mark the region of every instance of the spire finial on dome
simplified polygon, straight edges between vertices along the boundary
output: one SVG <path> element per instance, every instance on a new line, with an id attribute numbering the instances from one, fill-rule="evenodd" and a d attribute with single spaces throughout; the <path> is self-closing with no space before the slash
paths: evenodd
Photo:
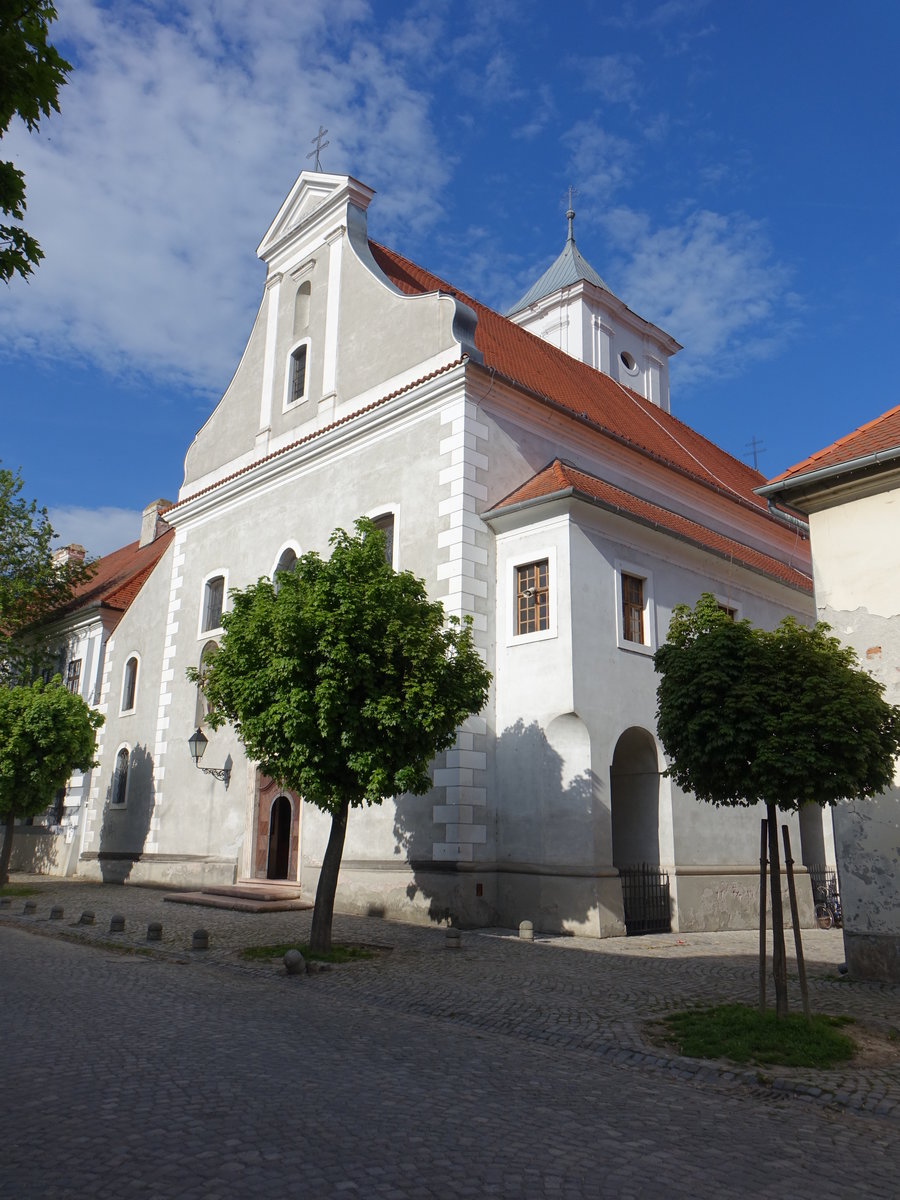
<path id="1" fill-rule="evenodd" d="M 577 194 L 577 190 L 571 185 L 568 186 L 568 209 L 566 213 L 566 217 L 568 222 L 568 228 L 567 241 L 574 243 L 574 224 L 575 212 L 573 208 L 573 196 Z"/>

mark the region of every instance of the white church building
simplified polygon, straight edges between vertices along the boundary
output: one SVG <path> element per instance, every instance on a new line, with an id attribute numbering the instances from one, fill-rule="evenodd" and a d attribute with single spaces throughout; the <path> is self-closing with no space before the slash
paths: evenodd
<path id="1" fill-rule="evenodd" d="M 186 452 L 183 487 L 164 517 L 169 531 L 161 555 L 105 642 L 98 705 L 106 718 L 88 794 L 80 809 L 77 872 L 99 878 L 199 887 L 263 878 L 289 879 L 314 895 L 329 819 L 258 772 L 230 727 L 211 731 L 203 765 L 229 772 L 226 780 L 196 769 L 187 742 L 204 717 L 202 698 L 185 674 L 216 650 L 230 588 L 243 588 L 309 549 L 327 553 L 330 532 L 366 514 L 387 530 L 393 565 L 418 574 L 450 613 L 473 618 L 476 641 L 494 677 L 489 702 L 434 764 L 432 793 L 350 812 L 337 909 L 424 921 L 451 916 L 468 925 L 535 923 L 536 928 L 604 936 L 636 931 L 647 916 L 631 891 L 641 863 L 662 907 L 647 919 L 681 931 L 753 926 L 757 919 L 759 812 L 711 809 L 671 785 L 655 730 L 656 682 L 652 659 L 675 605 L 712 591 L 736 617 L 770 628 L 787 613 L 806 623 L 814 618 L 808 541 L 799 522 L 781 518 L 755 492 L 764 478 L 670 415 L 668 366 L 679 343 L 617 299 L 575 247 L 572 212 L 563 253 L 505 318 L 366 236 L 371 189 L 347 176 L 303 172 L 257 248 L 268 270 L 259 310 L 231 384 Z M 816 807 L 792 819 L 795 856 L 808 864 L 834 864 L 830 819 Z"/>

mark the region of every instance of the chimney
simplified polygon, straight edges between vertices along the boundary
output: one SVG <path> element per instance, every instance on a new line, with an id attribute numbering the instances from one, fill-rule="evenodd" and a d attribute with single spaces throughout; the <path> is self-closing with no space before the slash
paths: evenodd
<path id="1" fill-rule="evenodd" d="M 170 528 L 161 515 L 161 511 L 171 507 L 172 502 L 164 499 L 157 499 L 143 509 L 139 546 L 144 547 L 150 544 L 159 536 Z"/>
<path id="2" fill-rule="evenodd" d="M 70 544 L 63 547 L 59 547 L 53 551 L 52 560 L 54 566 L 63 566 L 69 563 L 83 563 L 86 552 L 84 547 L 79 544 Z"/>

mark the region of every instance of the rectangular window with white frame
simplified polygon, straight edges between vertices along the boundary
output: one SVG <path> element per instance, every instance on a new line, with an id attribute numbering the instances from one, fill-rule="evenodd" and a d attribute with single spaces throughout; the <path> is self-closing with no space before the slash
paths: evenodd
<path id="1" fill-rule="evenodd" d="M 617 643 L 620 648 L 652 655 L 656 649 L 656 623 L 652 572 L 629 563 L 617 561 L 615 565 Z"/>
<path id="2" fill-rule="evenodd" d="M 507 610 L 509 614 L 508 637 L 509 644 L 540 640 L 557 636 L 556 590 L 558 583 L 556 576 L 556 553 L 554 548 L 549 547 L 527 556 L 521 555 L 507 564 L 510 593 L 507 602 Z"/>

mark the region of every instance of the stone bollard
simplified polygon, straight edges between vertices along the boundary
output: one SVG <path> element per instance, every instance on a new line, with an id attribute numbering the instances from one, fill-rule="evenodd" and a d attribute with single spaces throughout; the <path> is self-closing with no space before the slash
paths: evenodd
<path id="1" fill-rule="evenodd" d="M 446 931 L 445 942 L 446 949 L 459 949 L 461 945 L 460 931 L 452 926 L 448 926 Z"/>
<path id="2" fill-rule="evenodd" d="M 61 920 L 64 916 L 64 906 L 56 905 L 51 907 L 49 915 L 49 920 Z"/>
<path id="3" fill-rule="evenodd" d="M 147 931 L 147 941 L 162 941 L 162 924 L 159 922 L 152 922 L 148 924 Z"/>
<path id="4" fill-rule="evenodd" d="M 301 952 L 297 948 L 292 948 L 285 952 L 283 959 L 287 974 L 290 975 L 305 975 L 306 971 L 306 962 Z"/>
<path id="5" fill-rule="evenodd" d="M 37 901 L 29 899 L 25 901 L 23 909 L 23 915 L 31 915 L 35 913 L 37 909 Z"/>
<path id="6" fill-rule="evenodd" d="M 118 914 L 111 915 L 109 926 L 109 932 L 113 933 L 118 932 L 123 932 L 125 928 L 125 919 L 124 915 Z"/>
<path id="7" fill-rule="evenodd" d="M 91 910 L 84 910 L 81 915 L 79 923 L 83 925 L 95 925 L 95 913 Z"/>
<path id="8" fill-rule="evenodd" d="M 207 930 L 203 929 L 198 929 L 193 932 L 191 950 L 207 950 L 209 947 L 209 934 Z"/>
<path id="9" fill-rule="evenodd" d="M 519 938 L 523 940 L 533 941 L 534 937 L 533 924 L 530 920 L 523 920 L 519 926 Z"/>

